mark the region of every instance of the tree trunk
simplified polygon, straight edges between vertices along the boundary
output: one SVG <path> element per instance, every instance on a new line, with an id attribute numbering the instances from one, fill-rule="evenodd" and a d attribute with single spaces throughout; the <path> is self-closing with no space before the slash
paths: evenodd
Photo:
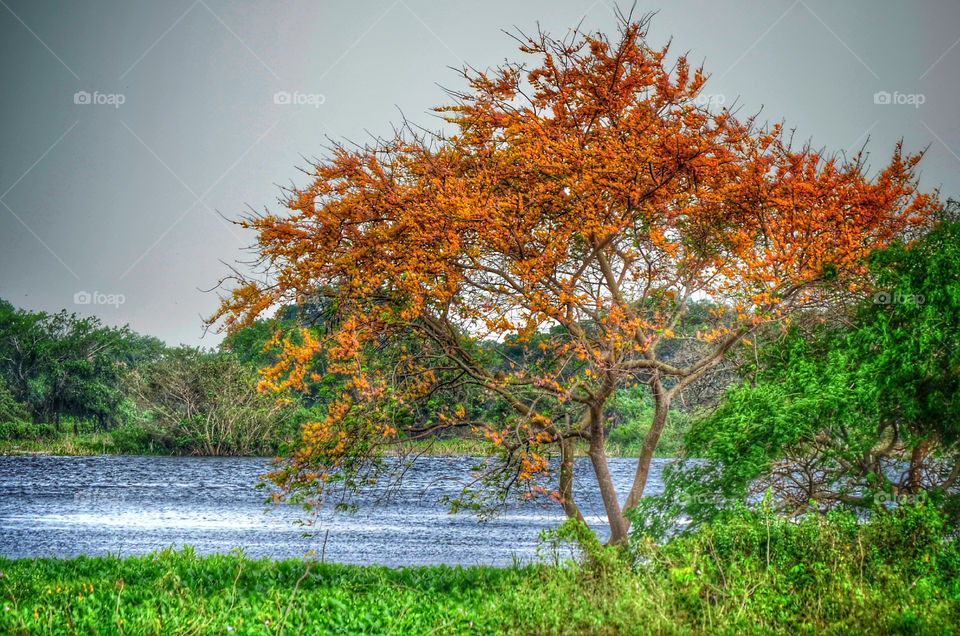
<path id="1" fill-rule="evenodd" d="M 605 451 L 602 411 L 599 406 L 590 406 L 591 428 L 590 446 L 588 452 L 598 484 L 608 521 L 611 533 L 609 544 L 615 544 L 622 543 L 626 538 L 628 526 L 622 513 L 608 466 Z"/>
<path id="2" fill-rule="evenodd" d="M 655 404 L 654 417 L 649 430 L 645 438 L 638 461 L 634 479 L 630 492 L 624 504 L 624 511 L 636 506 L 643 494 L 648 476 L 653 455 L 666 423 L 669 410 L 669 397 L 665 392 L 660 381 L 656 380 L 652 386 Z M 629 520 L 626 525 L 629 529 Z"/>
<path id="3" fill-rule="evenodd" d="M 919 492 L 921 485 L 921 472 L 922 466 L 931 445 L 931 440 L 926 440 L 916 445 L 912 450 L 909 464 L 906 488 L 909 494 L 914 495 Z"/>
<path id="4" fill-rule="evenodd" d="M 582 515 L 574 501 L 572 489 L 572 483 L 576 442 L 576 438 L 566 438 L 561 440 L 561 459 L 559 485 L 560 502 L 568 518 L 574 518 L 584 523 Z"/>

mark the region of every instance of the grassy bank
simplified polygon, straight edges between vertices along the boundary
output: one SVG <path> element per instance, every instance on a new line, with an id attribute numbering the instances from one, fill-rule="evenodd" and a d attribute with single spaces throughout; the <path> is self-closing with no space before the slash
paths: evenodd
<path id="1" fill-rule="evenodd" d="M 51 455 L 82 456 L 108 454 L 123 454 L 115 445 L 108 434 L 100 433 L 88 433 L 79 435 L 65 434 L 38 440 L 24 439 L 0 440 L 0 454 L 9 455 L 32 455 L 36 454 Z M 137 454 L 150 454 L 149 451 Z"/>
<path id="2" fill-rule="evenodd" d="M 117 444 L 112 434 L 91 432 L 78 434 L 68 433 L 50 435 L 39 439 L 0 439 L 0 454 L 11 455 L 55 455 L 78 456 L 111 454 L 158 455 L 183 454 L 166 448 L 142 444 L 134 447 Z M 456 455 L 471 456 L 487 456 L 491 450 L 491 445 L 476 440 L 460 439 L 427 440 L 426 441 L 408 442 L 399 447 L 403 452 L 422 454 L 428 456 Z"/>
<path id="3" fill-rule="evenodd" d="M 393 569 L 291 561 L 248 560 L 239 555 L 198 557 L 190 551 L 167 551 L 142 557 L 17 560 L 0 560 L 0 633 L 204 634 L 208 633 L 583 634 L 955 633 L 960 622 L 960 559 L 952 542 L 943 542 L 928 513 L 913 514 L 860 528 L 849 517 L 793 523 L 748 514 L 661 547 L 639 540 L 630 558 L 595 546 L 582 562 L 505 568 L 422 567 Z"/>
<path id="4" fill-rule="evenodd" d="M 164 448 L 147 444 L 131 445 L 117 444 L 115 435 L 109 433 L 90 432 L 77 434 L 70 433 L 56 434 L 37 439 L 0 439 L 0 455 L 30 455 L 35 454 L 77 456 L 112 454 L 160 455 L 176 454 Z M 485 440 L 455 438 L 410 442 L 404 443 L 401 447 L 405 452 L 420 453 L 427 456 L 459 455 L 464 456 L 490 456 L 493 447 Z M 606 450 L 611 457 L 636 457 L 639 453 L 639 445 L 628 446 L 609 443 Z M 675 448 L 658 449 L 657 457 L 674 457 Z M 587 448 L 584 443 L 577 450 L 578 455 L 585 456 Z"/>

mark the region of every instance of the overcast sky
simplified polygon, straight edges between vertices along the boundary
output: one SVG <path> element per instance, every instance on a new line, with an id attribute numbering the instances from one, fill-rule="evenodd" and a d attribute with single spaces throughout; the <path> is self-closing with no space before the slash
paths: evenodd
<path id="1" fill-rule="evenodd" d="M 585 28 L 614 31 L 613 2 L 585 0 L 487 0 L 480 2 L 409 0 L 275 0 L 267 3 L 242 0 L 88 1 L 0 0 L 0 63 L 4 92 L 0 107 L 0 297 L 24 309 L 54 311 L 65 308 L 177 343 L 215 347 L 221 336 L 202 332 L 202 319 L 217 307 L 216 295 L 207 291 L 253 240 L 217 215 L 235 218 L 247 207 L 278 209 L 279 184 L 305 183 L 297 168 L 322 151 L 326 136 L 363 141 L 367 133 L 388 133 L 400 110 L 416 122 L 431 125 L 430 108 L 446 101 L 440 86 L 462 87 L 450 66 L 488 67 L 519 55 L 502 29 L 547 30 L 560 35 L 583 19 Z M 960 1 L 792 0 L 736 1 L 672 0 L 638 3 L 637 12 L 659 11 L 650 31 L 654 45 L 673 37 L 675 52 L 687 51 L 713 75 L 704 92 L 728 104 L 736 98 L 750 111 L 763 107 L 764 117 L 796 128 L 799 136 L 831 151 L 856 150 L 869 136 L 874 166 L 881 164 L 901 137 L 910 151 L 930 147 L 922 166 L 924 186 L 957 197 L 960 189 Z"/>

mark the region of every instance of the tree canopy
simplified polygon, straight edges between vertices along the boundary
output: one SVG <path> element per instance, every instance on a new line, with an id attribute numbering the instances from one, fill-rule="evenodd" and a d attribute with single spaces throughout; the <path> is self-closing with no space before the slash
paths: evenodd
<path id="1" fill-rule="evenodd" d="M 896 148 L 888 164 L 871 174 L 862 153 L 846 159 L 795 145 L 780 124 L 768 125 L 726 109 L 712 111 L 697 98 L 708 76 L 681 57 L 647 43 L 648 19 L 623 18 L 617 38 L 574 31 L 560 40 L 543 33 L 518 37 L 524 61 L 507 63 L 489 72 L 463 70 L 464 91 L 451 91 L 452 103 L 436 109 L 447 125 L 446 132 L 428 132 L 405 121 L 394 137 L 357 147 L 338 144 L 309 170 L 310 183 L 289 190 L 284 213 L 250 216 L 240 223 L 256 232 L 261 278 L 241 277 L 211 320 L 233 331 L 284 305 L 324 296 L 334 315 L 321 330 L 304 325 L 295 337 L 278 331 L 272 344 L 283 350 L 276 363 L 262 370 L 264 390 L 297 389 L 316 375 L 314 364 L 349 378 L 324 419 L 305 425 L 301 445 L 273 477 L 285 492 L 301 492 L 319 501 L 333 471 L 361 471 L 387 445 L 424 425 L 398 415 L 428 403 L 431 423 L 474 430 L 500 449 L 500 460 L 482 470 L 463 501 L 486 492 L 553 497 L 571 517 L 580 517 L 571 487 L 574 444 L 585 442 L 615 542 L 625 537 L 629 523 L 623 513 L 641 498 L 654 451 L 675 398 L 714 370 L 737 344 L 764 324 L 784 322 L 797 311 L 868 291 L 866 258 L 871 249 L 916 232 L 936 205 L 936 196 L 917 191 L 915 169 L 920 157 Z M 605 454 L 605 409 L 616 390 L 635 385 L 648 386 L 655 407 L 632 487 L 622 503 L 614 490 Z M 470 384 L 506 406 L 499 418 L 479 418 L 460 401 L 457 393 Z M 689 338 L 677 338 L 691 302 L 700 298 L 715 304 L 702 329 Z M 490 355 L 484 341 L 516 342 L 522 353 L 508 362 Z"/>

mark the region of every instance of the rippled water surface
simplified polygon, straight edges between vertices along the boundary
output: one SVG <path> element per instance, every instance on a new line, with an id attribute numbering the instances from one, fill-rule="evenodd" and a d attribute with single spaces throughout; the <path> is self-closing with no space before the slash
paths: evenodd
<path id="1" fill-rule="evenodd" d="M 559 506 L 542 507 L 529 504 L 510 507 L 494 520 L 481 523 L 467 514 L 450 515 L 437 499 L 458 493 L 456 483 L 437 479 L 452 476 L 467 477 L 475 460 L 459 457 L 421 458 L 393 501 L 373 508 L 361 506 L 358 514 L 325 512 L 313 538 L 302 536 L 305 529 L 293 523 L 304 514 L 300 507 L 284 506 L 265 512 L 264 491 L 254 489 L 260 475 L 269 469 L 269 460 L 256 458 L 200 458 L 121 456 L 70 457 L 4 456 L 0 458 L 0 555 L 11 557 L 140 554 L 172 546 L 192 545 L 200 554 L 223 553 L 242 547 L 250 557 L 294 558 L 321 547 L 327 537 L 325 554 L 327 561 L 381 565 L 460 564 L 507 565 L 516 557 L 524 561 L 535 558 L 539 532 L 564 520 Z M 587 459 L 580 458 L 576 466 L 577 500 L 588 523 L 602 531 L 606 522 Z M 613 458 L 609 463 L 621 502 L 626 495 L 637 460 Z M 661 493 L 660 469 L 671 460 L 655 458 L 646 493 Z"/>

